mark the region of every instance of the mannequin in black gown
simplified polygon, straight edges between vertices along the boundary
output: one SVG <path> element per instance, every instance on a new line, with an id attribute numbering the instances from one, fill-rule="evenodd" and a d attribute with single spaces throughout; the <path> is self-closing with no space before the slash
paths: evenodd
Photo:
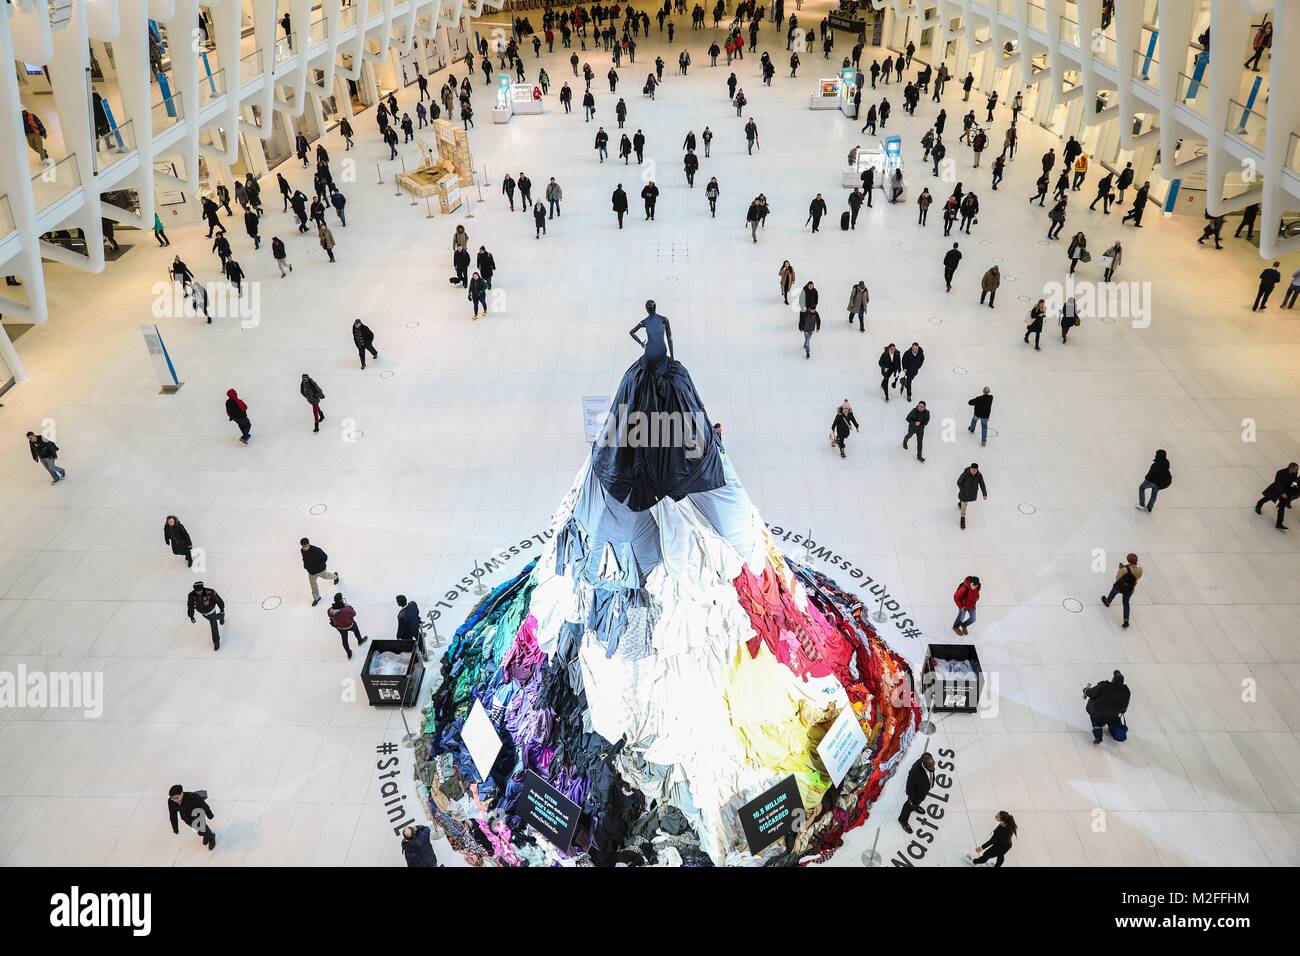
<path id="1" fill-rule="evenodd" d="M 667 319 L 656 312 L 656 303 L 649 299 L 646 303 L 647 316 L 628 333 L 644 350 L 644 358 L 647 365 L 656 376 L 662 376 L 674 359 L 671 326 Z M 637 334 L 640 329 L 645 329 L 647 339 L 643 342 Z"/>

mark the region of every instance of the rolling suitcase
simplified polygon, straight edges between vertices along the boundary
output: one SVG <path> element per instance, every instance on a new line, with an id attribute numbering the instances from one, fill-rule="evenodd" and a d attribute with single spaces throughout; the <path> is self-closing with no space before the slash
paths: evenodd
<path id="1" fill-rule="evenodd" d="M 848 231 L 850 227 L 850 211 L 846 211 L 841 214 L 840 227 L 842 231 Z"/>

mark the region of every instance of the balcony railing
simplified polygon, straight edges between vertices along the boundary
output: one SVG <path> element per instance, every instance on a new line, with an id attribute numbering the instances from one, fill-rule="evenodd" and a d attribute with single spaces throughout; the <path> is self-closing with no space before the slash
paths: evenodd
<path id="1" fill-rule="evenodd" d="M 97 169 L 101 171 L 121 159 L 133 154 L 137 148 L 134 121 L 128 121 L 119 125 L 105 134 L 96 138 Z"/>
<path id="2" fill-rule="evenodd" d="M 36 213 L 40 214 L 80 187 L 81 182 L 75 154 L 71 154 L 56 162 L 48 163 L 36 174 L 31 177 L 32 189 Z"/>
<path id="3" fill-rule="evenodd" d="M 173 92 L 171 96 L 165 98 L 151 108 L 151 127 L 152 135 L 156 136 L 178 123 L 183 118 L 183 108 L 179 92 Z"/>
<path id="4" fill-rule="evenodd" d="M 339 27 L 340 31 L 355 25 L 357 21 L 357 10 L 355 5 L 349 5 L 340 10 L 339 23 Z"/>
<path id="5" fill-rule="evenodd" d="M 239 80 L 241 85 L 250 82 L 262 74 L 263 70 L 263 52 L 260 48 L 242 56 L 239 62 Z"/>
<path id="6" fill-rule="evenodd" d="M 1177 101 L 1185 105 L 1202 116 L 1208 117 L 1209 101 L 1209 87 L 1204 81 L 1196 80 L 1181 72 L 1178 77 L 1177 90 Z"/>
<path id="7" fill-rule="evenodd" d="M 1267 129 L 1266 115 L 1250 108 L 1230 98 L 1226 132 L 1239 138 L 1252 145 L 1262 153 L 1265 148 Z"/>
<path id="8" fill-rule="evenodd" d="M 227 92 L 225 84 L 225 69 L 220 69 L 212 73 L 199 77 L 199 103 L 201 107 L 222 96 Z"/>
<path id="9" fill-rule="evenodd" d="M 274 48 L 274 66 L 278 66 L 283 62 L 293 56 L 298 49 L 301 41 L 301 34 L 296 31 L 287 36 L 283 37 L 276 41 Z"/>
<path id="10" fill-rule="evenodd" d="M 0 240 L 2 240 L 16 229 L 7 195 L 0 195 Z"/>
<path id="11" fill-rule="evenodd" d="M 1300 135 L 1293 133 L 1290 136 L 1288 152 L 1287 153 L 1286 166 L 1296 174 L 1300 176 Z"/>
<path id="12" fill-rule="evenodd" d="M 1047 20 L 1046 12 L 1044 6 L 1031 1 L 1028 5 L 1028 26 L 1044 33 L 1046 32 Z"/>
<path id="13" fill-rule="evenodd" d="M 326 15 L 322 12 L 317 18 L 313 20 L 310 26 L 308 38 L 308 46 L 313 47 L 325 43 L 328 38 L 327 33 Z"/>
<path id="14" fill-rule="evenodd" d="M 1133 51 L 1133 62 L 1132 75 L 1135 79 L 1146 82 L 1154 86 L 1158 86 L 1159 80 L 1159 62 L 1142 51 Z"/>
<path id="15" fill-rule="evenodd" d="M 1060 16 L 1060 29 L 1059 38 L 1061 43 L 1071 46 L 1077 49 L 1081 49 L 1081 40 L 1079 26 L 1078 22 L 1065 16 Z"/>

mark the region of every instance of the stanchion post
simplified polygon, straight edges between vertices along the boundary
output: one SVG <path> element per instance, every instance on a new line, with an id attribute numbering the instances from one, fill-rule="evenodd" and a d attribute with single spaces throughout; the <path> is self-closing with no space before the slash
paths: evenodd
<path id="1" fill-rule="evenodd" d="M 862 855 L 861 860 L 864 866 L 872 867 L 881 864 L 882 858 L 877 849 L 880 835 L 880 827 L 876 829 L 871 849 L 865 851 Z"/>
<path id="2" fill-rule="evenodd" d="M 427 213 L 426 218 L 434 218 L 431 206 L 431 198 L 426 195 L 426 201 Z"/>
<path id="3" fill-rule="evenodd" d="M 377 184 L 381 184 L 384 182 L 382 178 L 382 171 L 379 163 L 376 161 L 376 167 L 378 179 L 377 180 Z"/>
<path id="4" fill-rule="evenodd" d="M 872 616 L 872 619 L 877 623 L 881 623 L 886 622 L 887 618 L 883 610 L 883 606 L 885 599 L 884 593 L 880 597 L 877 613 Z"/>
<path id="5" fill-rule="evenodd" d="M 396 188 L 394 195 L 399 197 L 401 194 L 401 186 L 396 173 L 395 172 L 394 179 Z M 404 160 L 400 155 L 399 159 L 401 162 L 402 168 L 402 172 L 405 173 Z"/>

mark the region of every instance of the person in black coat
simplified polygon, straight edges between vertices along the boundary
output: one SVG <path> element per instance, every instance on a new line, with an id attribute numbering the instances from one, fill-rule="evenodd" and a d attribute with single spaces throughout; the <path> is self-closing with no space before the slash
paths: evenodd
<path id="1" fill-rule="evenodd" d="M 419 605 L 415 602 L 408 600 L 405 595 L 397 595 L 396 600 L 399 610 L 397 617 L 398 622 L 396 639 L 409 641 L 419 644 L 422 656 L 425 650 L 422 636 Z"/>
<path id="2" fill-rule="evenodd" d="M 352 337 L 358 352 L 361 368 L 366 369 L 366 353 L 377 359 L 378 354 L 373 345 L 374 337 L 372 330 L 359 319 L 355 319 L 352 328 Z"/>
<path id="3" fill-rule="evenodd" d="M 857 430 L 859 426 L 851 406 L 846 398 L 838 409 L 832 424 L 832 433 L 835 445 L 839 448 L 841 458 L 846 458 L 845 442 L 850 432 L 850 427 Z"/>
<path id="4" fill-rule="evenodd" d="M 613 193 L 611 199 L 612 203 L 612 207 L 617 216 L 618 226 L 620 230 L 623 228 L 623 219 L 629 208 L 627 195 L 623 188 L 621 183 L 618 183 Z"/>
<path id="5" fill-rule="evenodd" d="M 951 249 L 945 255 L 943 261 L 946 291 L 951 292 L 951 283 L 957 269 L 962 258 L 958 243 L 954 242 Z"/>
<path id="6" fill-rule="evenodd" d="M 930 420 L 930 414 L 927 409 L 925 401 L 921 401 L 905 416 L 908 427 L 907 435 L 903 441 L 903 448 L 907 450 L 909 441 L 915 436 L 917 443 L 916 456 L 918 461 L 924 463 L 926 459 L 922 456 L 924 431 Z"/>
<path id="7" fill-rule="evenodd" d="M 985 851 L 976 858 L 975 853 L 967 854 L 967 858 L 973 865 L 984 866 L 990 858 L 996 858 L 993 867 L 1002 867 L 1005 856 L 1012 846 L 1012 838 L 1017 834 L 1017 826 L 1013 816 L 1005 811 L 999 811 L 994 817 L 997 825 L 991 837 L 979 848 Z"/>
<path id="8" fill-rule="evenodd" d="M 219 625 L 224 625 L 224 601 L 214 589 L 206 587 L 202 581 L 196 581 L 187 597 L 187 615 L 191 623 L 196 623 L 195 614 L 200 614 L 207 619 L 210 626 L 214 652 L 220 648 L 220 638 Z"/>
<path id="9" fill-rule="evenodd" d="M 308 538 L 304 537 L 300 541 L 300 548 L 303 566 L 307 574 L 313 599 L 312 603 L 313 607 L 320 603 L 321 599 L 317 583 L 318 578 L 330 578 L 335 586 L 339 585 L 340 577 L 337 573 L 327 570 L 328 556 L 321 548 L 311 544 Z"/>
<path id="10" fill-rule="evenodd" d="M 319 426 L 325 417 L 319 406 L 325 395 L 322 388 L 307 374 L 303 372 L 300 385 L 300 393 L 311 406 L 314 420 L 314 432 L 319 432 Z"/>
<path id="11" fill-rule="evenodd" d="M 655 205 L 660 191 L 652 179 L 647 184 L 641 192 L 641 196 L 644 202 L 645 212 L 645 219 L 649 221 L 653 221 L 655 217 Z"/>
<path id="12" fill-rule="evenodd" d="M 827 204 L 819 192 L 811 203 L 809 209 L 809 215 L 806 224 L 811 223 L 813 234 L 818 231 L 820 222 L 823 216 L 827 213 L 828 209 Z"/>
<path id="13" fill-rule="evenodd" d="M 179 784 L 169 788 L 168 809 L 170 822 L 174 833 L 179 834 L 178 823 L 182 821 L 201 835 L 203 844 L 211 851 L 215 849 L 216 837 L 207 822 L 215 817 L 207 803 L 205 791 L 188 792 Z"/>
<path id="14" fill-rule="evenodd" d="M 1085 686 L 1083 693 L 1087 700 L 1086 711 L 1090 719 L 1095 744 L 1101 744 L 1103 737 L 1103 728 L 1109 728 L 1114 738 L 1119 727 L 1123 726 L 1121 718 L 1125 714 L 1131 698 L 1131 691 L 1125 683 L 1123 674 L 1117 670 L 1113 672 L 1111 680 Z M 1117 739 L 1126 739 L 1126 730 Z"/>
<path id="15" fill-rule="evenodd" d="M 1283 523 L 1285 510 L 1300 494 L 1300 465 L 1292 461 L 1287 467 L 1277 471 L 1272 483 L 1262 491 L 1262 495 L 1255 507 L 1256 514 L 1262 514 L 1263 504 L 1270 502 L 1277 502 L 1277 517 L 1275 527 L 1280 530 L 1289 530 Z"/>
<path id="16" fill-rule="evenodd" d="M 408 867 L 439 867 L 435 853 L 431 844 L 429 827 L 423 825 L 403 827 L 401 848 Z"/>
<path id="17" fill-rule="evenodd" d="M 901 375 L 901 355 L 897 350 L 895 344 L 890 342 L 882 352 L 878 362 L 882 377 L 880 388 L 887 403 L 889 399 L 889 381 L 891 377 L 895 377 Z"/>
<path id="18" fill-rule="evenodd" d="M 935 762 L 931 753 L 925 752 L 910 768 L 906 783 L 906 796 L 898 820 L 901 827 L 908 833 L 913 832 L 908 820 L 913 812 L 922 813 L 922 804 L 929 794 L 934 782 Z"/>
<path id="19" fill-rule="evenodd" d="M 175 515 L 170 515 L 165 519 L 164 530 L 164 542 L 170 546 L 173 554 L 185 557 L 188 567 L 192 567 L 193 563 L 191 537 Z"/>
<path id="20" fill-rule="evenodd" d="M 925 355 L 918 343 L 913 342 L 908 350 L 901 354 L 901 364 L 903 375 L 900 384 L 901 389 L 905 391 L 908 401 L 912 401 L 912 390 L 913 384 L 925 361 Z"/>
<path id="21" fill-rule="evenodd" d="M 1172 482 L 1170 464 L 1165 450 L 1156 450 L 1154 459 L 1143 481 L 1139 487 L 1139 502 L 1136 507 L 1149 513 L 1153 510 L 1158 493 L 1168 488 Z M 1150 502 L 1145 501 L 1145 495 L 1149 489 L 1151 493 Z"/>
<path id="22" fill-rule="evenodd" d="M 492 278 L 496 267 L 494 258 L 490 252 L 484 246 L 480 246 L 476 259 L 476 267 L 489 291 L 492 287 Z"/>
<path id="23" fill-rule="evenodd" d="M 967 468 L 962 470 L 957 480 L 958 496 L 958 506 L 960 514 L 960 527 L 965 530 L 966 524 L 966 514 L 968 504 L 976 500 L 977 494 L 981 494 L 987 501 L 987 488 L 982 474 L 977 463 L 973 463 Z"/>

